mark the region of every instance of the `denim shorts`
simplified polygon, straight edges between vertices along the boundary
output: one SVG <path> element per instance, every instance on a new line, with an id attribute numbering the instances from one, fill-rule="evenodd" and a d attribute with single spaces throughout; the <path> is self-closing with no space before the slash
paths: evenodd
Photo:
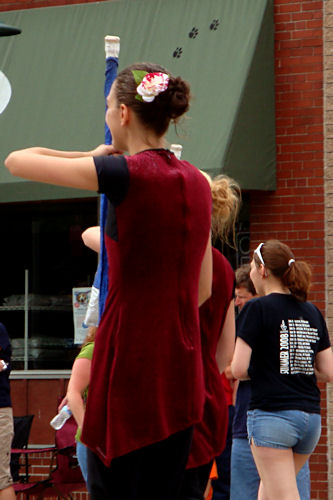
<path id="1" fill-rule="evenodd" d="M 247 426 L 249 443 L 253 442 L 257 446 L 285 449 L 292 449 L 295 453 L 304 454 L 310 454 L 315 448 L 319 440 L 321 432 L 321 418 L 319 414 L 305 412 L 297 410 L 273 411 L 265 411 L 258 409 L 248 411 L 247 416 Z"/>

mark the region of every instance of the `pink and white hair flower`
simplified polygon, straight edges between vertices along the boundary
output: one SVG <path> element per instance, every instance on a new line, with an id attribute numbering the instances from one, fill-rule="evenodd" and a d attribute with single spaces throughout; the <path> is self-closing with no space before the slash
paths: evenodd
<path id="1" fill-rule="evenodd" d="M 165 91 L 168 87 L 169 81 L 169 77 L 166 73 L 156 72 L 154 73 L 147 73 L 144 77 L 141 82 L 136 89 L 138 94 L 144 102 L 152 102 L 156 96 Z"/>

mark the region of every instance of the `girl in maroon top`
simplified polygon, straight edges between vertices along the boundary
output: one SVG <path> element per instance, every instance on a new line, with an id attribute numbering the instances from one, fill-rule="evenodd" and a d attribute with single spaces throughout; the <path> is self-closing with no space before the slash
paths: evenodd
<path id="1" fill-rule="evenodd" d="M 203 420 L 195 425 L 192 444 L 182 494 L 182 500 L 202 500 L 207 484 L 213 460 L 221 453 L 225 445 L 228 425 L 228 406 L 221 378 L 221 374 L 232 359 L 235 340 L 234 291 L 234 273 L 227 259 L 217 250 L 213 248 L 213 277 L 212 296 L 200 308 L 200 318 L 201 336 L 205 383 L 205 402 Z M 234 180 L 224 176 L 220 176 L 213 180 L 211 184 L 213 203 L 212 225 L 213 237 L 218 237 L 223 240 L 227 240 L 228 235 L 234 227 L 240 205 L 241 193 L 239 186 Z"/>
<path id="2" fill-rule="evenodd" d="M 176 122 L 189 108 L 190 86 L 179 77 L 174 77 L 161 66 L 143 63 L 123 69 L 115 80 L 107 100 L 106 120 L 113 138 L 113 146 L 102 145 L 88 153 L 55 151 L 43 148 L 32 148 L 11 153 L 5 163 L 13 174 L 32 180 L 106 193 L 109 203 L 105 238 L 109 261 L 109 290 L 105 308 L 96 337 L 91 379 L 82 436 L 82 441 L 90 447 L 88 480 L 93 499 L 135 499 L 174 500 L 178 497 L 188 455 L 194 424 L 201 420 L 204 402 L 204 388 L 198 306 L 210 296 L 212 277 L 212 255 L 210 243 L 211 195 L 209 184 L 194 166 L 178 159 L 165 148 L 165 134 L 171 121 Z M 114 155 L 120 151 L 128 151 L 128 156 Z"/>

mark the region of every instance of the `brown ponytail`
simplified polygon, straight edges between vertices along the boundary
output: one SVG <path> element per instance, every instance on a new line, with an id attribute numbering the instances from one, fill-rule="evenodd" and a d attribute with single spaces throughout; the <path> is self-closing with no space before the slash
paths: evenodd
<path id="1" fill-rule="evenodd" d="M 296 261 L 291 263 L 284 275 L 284 283 L 289 289 L 292 294 L 301 301 L 306 301 L 310 287 L 311 283 L 311 270 L 309 266 L 306 262 L 302 261 Z"/>
<path id="2" fill-rule="evenodd" d="M 295 258 L 290 248 L 285 244 L 277 240 L 269 240 L 261 246 L 260 251 L 264 261 L 265 265 L 273 275 L 281 280 L 282 284 L 290 290 L 291 294 L 301 301 L 306 301 L 311 284 L 311 268 L 306 262 L 295 259 Z M 259 267 L 261 263 L 257 254 L 255 252 L 254 257 L 255 264 Z"/>

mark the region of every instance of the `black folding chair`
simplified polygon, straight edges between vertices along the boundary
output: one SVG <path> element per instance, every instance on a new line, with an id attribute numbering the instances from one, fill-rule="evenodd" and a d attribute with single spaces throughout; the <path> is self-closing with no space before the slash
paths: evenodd
<path id="1" fill-rule="evenodd" d="M 28 415 L 24 416 L 14 416 L 14 436 L 12 444 L 12 449 L 18 449 L 23 450 L 27 449 L 31 427 L 34 415 Z M 20 475 L 20 457 L 21 453 L 11 452 L 11 458 L 10 465 L 12 477 L 14 482 L 28 482 L 29 473 L 29 469 L 28 454 L 24 454 L 24 473 Z"/>

